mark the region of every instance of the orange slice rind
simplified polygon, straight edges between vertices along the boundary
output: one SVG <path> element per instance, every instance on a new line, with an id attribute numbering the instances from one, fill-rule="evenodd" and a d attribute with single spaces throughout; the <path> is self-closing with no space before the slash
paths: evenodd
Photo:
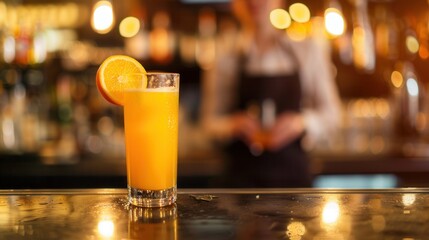
<path id="1" fill-rule="evenodd" d="M 124 98 L 124 89 L 134 86 L 136 83 L 136 78 L 137 74 L 146 73 L 146 71 L 142 65 L 138 61 L 131 57 L 123 55 L 113 55 L 104 60 L 100 66 L 97 72 L 96 77 L 96 84 L 99 91 L 104 98 L 109 102 L 113 104 L 123 106 Z"/>

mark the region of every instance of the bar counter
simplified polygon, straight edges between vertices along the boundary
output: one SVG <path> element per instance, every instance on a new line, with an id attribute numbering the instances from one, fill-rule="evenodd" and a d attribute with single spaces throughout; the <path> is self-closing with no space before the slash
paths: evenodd
<path id="1" fill-rule="evenodd" d="M 35 154 L 0 154 L 0 189 L 18 189 L 93 188 L 126 188 L 126 174 L 125 159 L 90 157 L 85 157 L 75 162 L 49 162 Z M 378 156 L 371 156 L 345 155 L 341 156 L 329 155 L 312 156 L 311 167 L 311 172 L 314 177 L 332 175 L 358 175 L 391 174 L 398 177 L 398 187 L 427 187 L 429 180 L 429 156 L 416 157 L 392 155 Z M 218 188 L 229 187 L 218 183 L 224 172 L 224 160 L 216 154 L 203 153 L 191 158 L 179 159 L 178 166 L 178 188 Z"/>
<path id="2" fill-rule="evenodd" d="M 179 189 L 178 199 L 175 205 L 163 208 L 140 208 L 127 205 L 125 189 L 91 189 L 43 190 L 0 190 L 0 239 L 296 239 L 426 239 L 429 234 L 429 189 L 419 188 L 399 188 L 397 189 L 371 190 L 274 189 Z"/>

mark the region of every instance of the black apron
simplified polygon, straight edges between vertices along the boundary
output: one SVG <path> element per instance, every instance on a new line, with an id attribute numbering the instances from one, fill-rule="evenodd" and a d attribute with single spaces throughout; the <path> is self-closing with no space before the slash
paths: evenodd
<path id="1" fill-rule="evenodd" d="M 229 157 L 227 165 L 228 169 L 227 184 L 232 187 L 311 187 L 311 181 L 309 171 L 309 159 L 306 153 L 302 148 L 301 144 L 302 136 L 288 145 L 275 152 L 269 151 L 265 151 L 256 156 L 252 154 L 247 145 L 238 139 L 233 140 L 226 148 L 227 154 Z M 264 100 L 269 99 L 275 103 L 277 116 L 283 112 L 301 112 L 301 85 L 299 73 L 296 71 L 292 74 L 288 75 L 272 76 L 251 76 L 242 71 L 238 86 L 238 100 L 234 111 L 245 111 L 249 106 L 249 104 L 256 104 L 261 105 Z"/>

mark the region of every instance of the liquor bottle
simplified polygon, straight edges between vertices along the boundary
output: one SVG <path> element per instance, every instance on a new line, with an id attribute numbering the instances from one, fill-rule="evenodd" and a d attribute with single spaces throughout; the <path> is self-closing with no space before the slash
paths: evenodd
<path id="1" fill-rule="evenodd" d="M 364 71 L 369 72 L 373 72 L 375 69 L 375 55 L 374 40 L 373 31 L 371 28 L 368 11 L 367 0 L 354 0 L 354 8 L 355 6 L 353 17 L 353 33 L 352 37 L 353 55 L 354 63 L 357 68 Z"/>

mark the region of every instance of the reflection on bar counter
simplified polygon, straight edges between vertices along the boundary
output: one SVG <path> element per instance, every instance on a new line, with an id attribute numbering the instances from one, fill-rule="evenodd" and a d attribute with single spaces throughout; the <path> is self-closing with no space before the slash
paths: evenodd
<path id="1" fill-rule="evenodd" d="M 19 156 L 29 154 L 41 157 L 46 164 L 74 163 L 90 158 L 103 159 L 125 159 L 122 109 L 110 105 L 99 96 L 93 81 L 97 67 L 106 57 L 115 54 L 126 54 L 135 57 L 150 69 L 179 72 L 182 78 L 180 104 L 179 161 L 196 160 L 202 162 L 208 158 L 217 158 L 217 148 L 205 135 L 200 126 L 200 87 L 207 69 L 211 69 L 216 54 L 234 44 L 231 40 L 238 34 L 238 26 L 230 11 L 228 1 L 148 1 L 99 1 L 109 3 L 112 13 L 109 25 L 104 22 L 97 23 L 96 1 L 0 1 L 0 161 L 3 155 Z M 332 68 L 342 100 L 342 122 L 336 135 L 326 137 L 325 141 L 305 146 L 316 156 L 381 156 L 386 155 L 429 156 L 428 125 L 429 35 L 429 1 L 417 0 L 410 4 L 405 1 L 341 0 L 323 1 L 288 1 L 288 7 L 279 11 L 274 8 L 271 17 L 272 25 L 296 41 L 308 38 L 317 38 L 319 45 L 332 57 Z"/>

